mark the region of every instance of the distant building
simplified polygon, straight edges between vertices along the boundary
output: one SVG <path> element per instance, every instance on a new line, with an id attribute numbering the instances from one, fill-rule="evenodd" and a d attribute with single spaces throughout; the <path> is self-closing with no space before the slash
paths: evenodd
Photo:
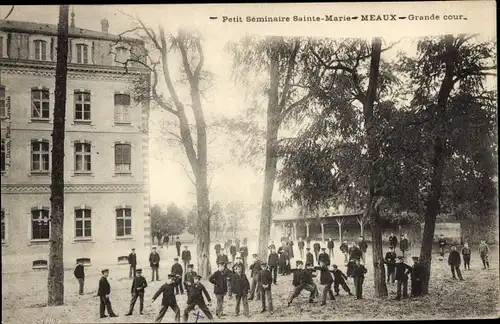
<path id="1" fill-rule="evenodd" d="M 104 18 L 101 31 L 93 31 L 74 27 L 74 19 L 69 30 L 69 54 L 66 113 L 65 164 L 65 184 L 64 261 L 66 267 L 72 267 L 79 257 L 92 264 L 115 264 L 129 253 L 131 247 L 140 249 L 150 245 L 148 135 L 149 102 L 135 102 L 131 92 L 134 79 L 149 80 L 149 71 L 135 63 L 127 64 L 127 74 L 124 65 L 130 54 L 145 48 L 142 40 L 118 37 L 108 33 L 109 23 Z M 57 26 L 27 22 L 0 20 L 0 107 L 1 129 L 1 202 L 2 268 L 19 269 L 44 268 L 48 260 L 50 229 L 50 182 L 55 76 L 57 37 Z"/>

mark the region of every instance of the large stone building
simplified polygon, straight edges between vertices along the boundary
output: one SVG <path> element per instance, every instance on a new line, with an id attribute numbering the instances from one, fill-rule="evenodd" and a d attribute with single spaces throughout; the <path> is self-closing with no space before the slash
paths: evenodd
<path id="1" fill-rule="evenodd" d="M 138 39 L 123 38 L 109 34 L 107 20 L 102 21 L 101 32 L 74 27 L 74 16 L 70 28 L 66 113 L 64 257 L 65 267 L 72 267 L 79 257 L 93 265 L 117 264 L 134 247 L 140 249 L 150 245 L 148 142 L 148 101 L 136 102 L 132 94 L 134 80 L 149 80 L 148 70 L 129 60 L 131 53 L 145 47 L 143 41 Z M 2 263 L 3 270 L 19 271 L 25 269 L 46 267 L 49 252 L 51 159 L 57 35 L 57 25 L 0 20 L 0 76 Z"/>

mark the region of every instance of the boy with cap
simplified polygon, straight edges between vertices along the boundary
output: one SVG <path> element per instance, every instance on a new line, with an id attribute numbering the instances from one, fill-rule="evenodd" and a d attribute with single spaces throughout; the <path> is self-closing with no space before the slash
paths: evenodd
<path id="1" fill-rule="evenodd" d="M 309 303 L 313 303 L 314 301 L 314 297 L 318 297 L 319 295 L 318 289 L 316 283 L 315 285 L 314 279 L 316 276 L 314 265 L 312 263 L 310 264 L 306 264 L 306 268 L 303 273 L 303 280 L 302 282 L 304 286 L 304 289 L 311 292 Z"/>
<path id="2" fill-rule="evenodd" d="M 446 239 L 445 239 L 443 234 L 440 234 L 438 241 L 439 246 L 440 250 L 440 253 L 441 261 L 444 257 L 444 253 L 445 247 L 447 244 Z"/>
<path id="3" fill-rule="evenodd" d="M 235 261 L 237 249 L 236 248 L 236 244 L 234 243 L 232 243 L 229 248 L 229 250 L 231 257 L 231 262 L 234 263 Z"/>
<path id="4" fill-rule="evenodd" d="M 232 293 L 234 293 L 236 297 L 235 314 L 238 317 L 240 310 L 240 303 L 243 302 L 243 312 L 245 316 L 249 317 L 248 294 L 250 287 L 249 281 L 244 273 L 242 264 L 237 263 L 234 268 L 234 272 L 235 272 L 232 276 L 231 281 L 231 285 Z"/>
<path id="5" fill-rule="evenodd" d="M 84 287 L 84 280 L 85 276 L 83 262 L 81 259 L 79 259 L 74 271 L 74 275 L 77 280 L 79 284 L 79 295 L 83 295 Z"/>
<path id="6" fill-rule="evenodd" d="M 183 252 L 182 250 L 181 260 L 182 259 L 184 267 L 184 269 L 187 269 L 187 267 L 189 264 L 191 260 L 191 253 L 188 248 L 188 246 L 183 247 L 185 248 Z"/>
<path id="7" fill-rule="evenodd" d="M 225 249 L 221 249 L 221 251 L 219 255 L 218 255 L 216 259 L 216 263 L 219 264 L 221 262 L 225 264 L 227 264 L 229 260 L 227 255 L 225 253 Z"/>
<path id="8" fill-rule="evenodd" d="M 332 258 L 334 257 L 334 240 L 331 238 L 329 238 L 327 243 L 328 253 L 331 259 Z"/>
<path id="9" fill-rule="evenodd" d="M 332 274 L 327 266 L 324 261 L 320 261 L 320 266 L 315 269 L 320 271 L 320 285 L 323 285 L 323 290 L 321 306 L 327 305 L 326 304 L 327 296 L 329 296 L 331 300 L 335 300 L 335 298 L 332 290 L 331 289 L 332 284 L 334 283 L 334 278 L 333 280 Z"/>
<path id="10" fill-rule="evenodd" d="M 308 246 L 306 249 L 306 256 L 305 263 L 308 264 L 313 264 L 314 262 L 314 257 L 312 253 L 311 254 L 310 249 Z"/>
<path id="11" fill-rule="evenodd" d="M 271 287 L 273 282 L 271 272 L 267 269 L 267 265 L 264 261 L 261 265 L 261 270 L 259 273 L 259 278 L 258 282 L 260 283 L 261 288 L 261 292 L 262 308 L 261 313 L 266 312 L 266 299 L 268 305 L 270 314 L 273 314 L 274 310 L 273 307 Z"/>
<path id="12" fill-rule="evenodd" d="M 471 251 L 471 250 L 467 242 L 465 242 L 464 246 L 461 251 L 464 263 L 464 270 L 470 270 Z"/>
<path id="13" fill-rule="evenodd" d="M 318 260 L 318 256 L 320 252 L 321 246 L 319 243 L 314 243 L 313 246 L 313 250 L 315 257 L 316 260 Z"/>
<path id="14" fill-rule="evenodd" d="M 325 248 L 321 248 L 322 252 L 318 255 L 318 264 L 320 265 L 322 263 L 328 267 L 330 264 L 330 257 L 326 251 L 326 249 Z"/>
<path id="15" fill-rule="evenodd" d="M 212 320 L 213 318 L 212 314 L 208 308 L 203 296 L 204 294 L 208 302 L 208 306 L 211 306 L 211 299 L 209 294 L 204 285 L 200 282 L 201 276 L 196 275 L 193 277 L 194 281 L 189 291 L 187 291 L 188 295 L 187 306 L 184 311 L 183 318 L 183 322 L 187 322 L 190 313 L 197 305 L 209 320 Z"/>
<path id="16" fill-rule="evenodd" d="M 297 243 L 298 248 L 299 250 L 300 258 L 303 259 L 304 255 L 304 251 L 305 243 L 300 236 L 299 239 Z"/>
<path id="17" fill-rule="evenodd" d="M 248 250 L 247 244 L 244 240 L 240 249 L 240 254 L 243 265 L 243 272 L 244 274 L 247 268 L 248 253 Z"/>
<path id="18" fill-rule="evenodd" d="M 368 245 L 367 244 L 363 236 L 360 236 L 358 241 L 358 245 L 361 252 L 361 258 L 363 262 L 364 264 L 365 262 L 365 253 L 366 255 Z"/>
<path id="19" fill-rule="evenodd" d="M 400 247 L 401 252 L 405 261 L 406 261 L 407 251 L 408 251 L 410 246 L 409 241 L 406 234 L 402 234 L 401 236 Z"/>
<path id="20" fill-rule="evenodd" d="M 129 273 L 129 278 L 130 278 L 134 277 L 135 279 L 136 273 L 137 257 L 135 252 L 135 248 L 133 248 L 132 247 L 131 252 L 128 257 L 128 262 L 130 266 Z"/>
<path id="21" fill-rule="evenodd" d="M 137 300 L 138 297 L 140 301 L 140 314 L 143 315 L 144 301 L 145 288 L 148 286 L 147 283 L 146 279 L 142 276 L 142 269 L 137 269 L 136 272 L 136 276 L 133 280 L 132 286 L 131 289 L 132 299 L 130 305 L 129 312 L 125 315 L 128 316 L 132 315 L 135 304 Z"/>
<path id="22" fill-rule="evenodd" d="M 100 318 L 104 318 L 108 316 L 105 315 L 105 310 L 106 308 L 110 317 L 118 317 L 113 311 L 109 297 L 111 290 L 110 285 L 107 279 L 109 273 L 109 269 L 105 269 L 101 271 L 102 275 L 101 279 L 99 281 L 98 291 L 97 295 L 99 296 L 100 300 Z"/>
<path id="23" fill-rule="evenodd" d="M 156 272 L 156 280 L 159 281 L 159 272 L 158 274 L 159 267 L 160 257 L 156 250 L 156 247 L 153 247 L 149 257 L 150 266 L 152 270 L 152 280 L 150 281 L 154 281 L 155 275 Z"/>
<path id="24" fill-rule="evenodd" d="M 273 278 L 273 283 L 276 284 L 277 284 L 277 276 L 279 261 L 279 255 L 277 254 L 275 249 L 271 249 L 271 252 L 268 257 L 268 263 L 271 274 L 272 272 Z"/>
<path id="25" fill-rule="evenodd" d="M 361 263 L 360 259 L 355 259 L 355 264 L 352 273 L 352 277 L 354 278 L 354 282 L 356 293 L 356 299 L 362 299 L 362 286 L 364 282 L 364 277 L 367 272 L 367 269 Z"/>
<path id="26" fill-rule="evenodd" d="M 258 254 L 253 254 L 254 261 L 253 262 L 250 266 L 249 268 L 251 272 L 252 281 L 251 285 L 250 294 L 248 300 L 253 300 L 255 292 L 257 293 L 257 297 L 256 300 L 260 300 L 260 292 L 261 290 L 259 282 L 258 283 L 259 277 L 259 273 L 261 269 L 261 262 L 258 258 Z"/>
<path id="27" fill-rule="evenodd" d="M 177 256 L 178 257 L 180 257 L 180 253 L 181 245 L 182 245 L 178 236 L 176 239 L 175 246 L 176 244 Z"/>
<path id="28" fill-rule="evenodd" d="M 421 263 L 419 261 L 419 257 L 417 256 L 413 256 L 412 259 L 414 263 L 412 268 L 411 275 L 411 296 L 414 297 L 420 296 L 422 293 L 422 280 L 425 269 Z"/>
<path id="29" fill-rule="evenodd" d="M 189 264 L 187 267 L 186 273 L 184 275 L 184 282 L 183 282 L 186 292 L 189 293 L 189 289 L 192 285 L 194 282 L 194 277 L 198 275 L 197 274 L 194 270 L 194 266 L 193 264 Z"/>
<path id="30" fill-rule="evenodd" d="M 181 264 L 179 264 L 179 260 L 176 256 L 176 258 L 174 258 L 174 263 L 171 268 L 171 273 L 175 275 L 176 275 L 175 285 L 175 289 L 176 295 L 179 294 L 179 289 L 181 294 L 185 293 L 183 287 L 182 283 L 183 269 Z"/>
<path id="31" fill-rule="evenodd" d="M 242 273 L 245 273 L 245 268 L 246 268 L 242 260 L 241 256 L 237 256 L 235 262 L 235 263 L 232 268 L 232 272 L 235 273 L 236 273 L 236 269 L 238 266 L 242 268 L 241 269 Z"/>
<path id="32" fill-rule="evenodd" d="M 483 269 L 489 268 L 489 262 L 488 258 L 489 252 L 489 247 L 486 242 L 485 240 L 481 240 L 480 243 L 479 248 L 479 252 L 483 265 Z"/>
<path id="33" fill-rule="evenodd" d="M 389 247 L 393 247 L 395 249 L 397 245 L 398 240 L 396 235 L 393 233 L 391 233 L 388 240 L 389 244 Z"/>
<path id="34" fill-rule="evenodd" d="M 348 251 L 349 249 L 348 244 L 346 240 L 344 240 L 340 246 L 340 250 L 344 255 L 345 261 L 344 259 L 344 264 L 347 265 L 348 261 Z"/>
<path id="35" fill-rule="evenodd" d="M 294 288 L 293 289 L 288 300 L 288 307 L 292 303 L 293 299 L 299 295 L 304 288 L 303 279 L 304 275 L 303 262 L 299 260 L 297 261 L 296 262 L 296 269 L 292 270 L 293 275 L 292 284 Z"/>
<path id="36" fill-rule="evenodd" d="M 403 290 L 402 293 L 402 297 L 404 298 L 408 298 L 408 274 L 410 274 L 412 270 L 412 268 L 404 262 L 404 257 L 402 256 L 398 256 L 398 261 L 395 266 L 396 268 L 397 293 L 395 300 L 400 300 L 401 298 L 401 290 Z"/>
<path id="37" fill-rule="evenodd" d="M 223 307 L 224 297 L 228 290 L 228 285 L 227 280 L 228 280 L 225 267 L 225 263 L 219 261 L 218 266 L 218 270 L 211 275 L 208 281 L 214 285 L 214 293 L 216 296 L 217 301 L 216 312 L 216 316 L 220 317 L 224 316 L 223 311 Z"/>
<path id="38" fill-rule="evenodd" d="M 155 293 L 152 299 L 153 303 L 159 295 L 163 293 L 162 300 L 162 306 L 158 315 L 154 322 L 158 322 L 157 323 L 161 322 L 165 314 L 169 307 L 174 311 L 175 315 L 175 321 L 180 323 L 180 310 L 177 303 L 176 298 L 174 291 L 174 287 L 176 286 L 176 280 L 177 274 L 169 274 L 167 282 L 161 286 L 159 290 Z"/>
<path id="39" fill-rule="evenodd" d="M 453 279 L 456 279 L 455 272 L 457 273 L 458 278 L 462 281 L 464 280 L 461 273 L 460 268 L 461 260 L 460 253 L 456 250 L 456 246 L 452 246 L 451 249 L 448 260 L 448 263 L 451 269 Z"/>
<path id="40" fill-rule="evenodd" d="M 343 286 L 341 287 L 351 296 L 353 295 L 350 290 L 346 282 L 347 278 L 347 276 L 339 269 L 338 268 L 336 264 L 335 263 L 332 267 L 332 273 L 334 277 L 334 290 L 337 296 L 339 296 L 339 286 Z"/>
<path id="41" fill-rule="evenodd" d="M 387 268 L 387 282 L 391 281 L 391 283 L 394 283 L 395 279 L 395 265 L 397 256 L 395 252 L 394 251 L 394 247 L 390 246 L 388 252 L 386 253 L 384 261 L 385 261 Z"/>

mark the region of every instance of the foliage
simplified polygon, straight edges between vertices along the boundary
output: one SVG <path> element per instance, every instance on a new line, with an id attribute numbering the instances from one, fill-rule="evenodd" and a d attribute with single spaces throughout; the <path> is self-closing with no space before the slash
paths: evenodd
<path id="1" fill-rule="evenodd" d="M 165 208 L 159 205 L 154 205 L 151 209 L 151 219 L 152 231 L 154 236 L 165 235 L 177 235 L 181 234 L 186 227 L 186 219 L 181 209 L 174 204 L 170 204 Z"/>

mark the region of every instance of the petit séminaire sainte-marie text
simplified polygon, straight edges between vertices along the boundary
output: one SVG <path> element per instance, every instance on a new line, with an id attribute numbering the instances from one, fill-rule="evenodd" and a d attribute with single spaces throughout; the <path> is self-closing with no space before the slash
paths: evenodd
<path id="1" fill-rule="evenodd" d="M 222 16 L 222 23 L 277 23 L 300 22 L 320 22 L 324 21 L 327 22 L 362 21 L 370 22 L 377 21 L 394 21 L 404 19 L 416 21 L 458 20 L 467 20 L 466 16 L 459 14 L 454 14 L 440 15 L 436 14 L 424 15 L 417 15 L 411 14 L 407 15 L 389 14 L 363 14 L 355 16 L 345 15 L 328 15 L 319 16 L 296 15 L 290 16 Z"/>

